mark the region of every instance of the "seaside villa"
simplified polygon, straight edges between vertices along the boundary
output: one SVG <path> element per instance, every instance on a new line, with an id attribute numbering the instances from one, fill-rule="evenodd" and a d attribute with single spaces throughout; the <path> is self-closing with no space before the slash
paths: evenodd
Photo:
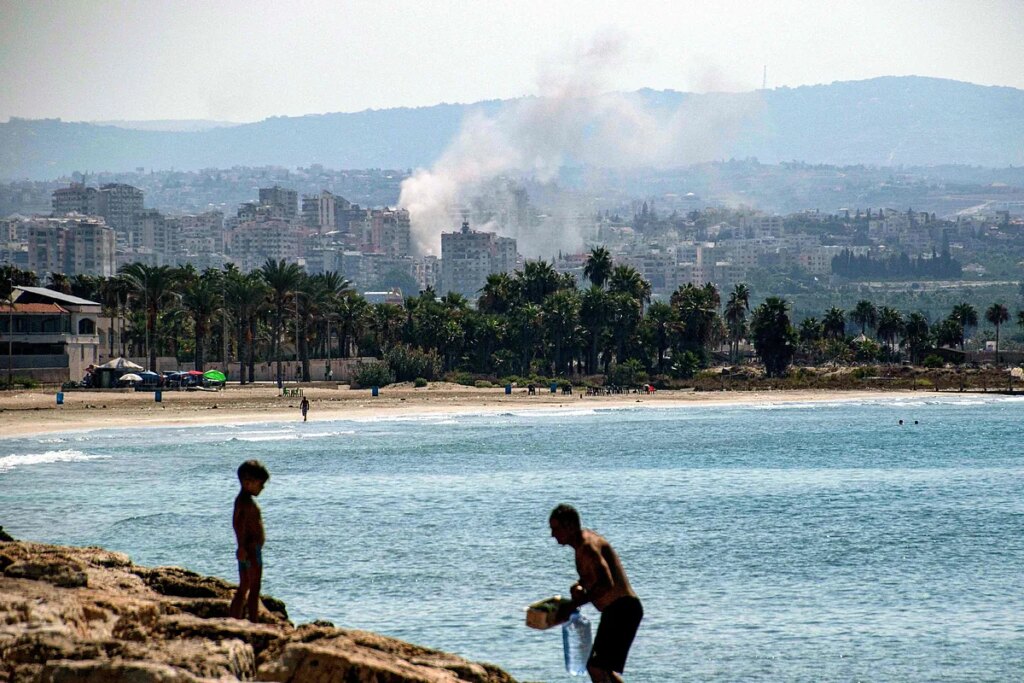
<path id="1" fill-rule="evenodd" d="M 0 302 L 0 371 L 6 379 L 8 372 L 16 377 L 27 377 L 43 383 L 62 383 L 71 379 L 80 379 L 85 373 L 87 366 L 98 363 L 100 347 L 98 324 L 102 304 L 41 287 L 18 286 L 13 289 L 13 305 Z"/>

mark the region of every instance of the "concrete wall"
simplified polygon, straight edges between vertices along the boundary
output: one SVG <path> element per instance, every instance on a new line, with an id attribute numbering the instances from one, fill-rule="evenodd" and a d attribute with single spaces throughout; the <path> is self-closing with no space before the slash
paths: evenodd
<path id="1" fill-rule="evenodd" d="M 333 381 L 345 383 L 351 380 L 354 375 L 359 364 L 364 363 L 377 362 L 377 358 L 365 358 L 353 359 L 332 359 L 331 363 L 332 377 Z M 255 381 L 276 381 L 276 362 L 258 362 L 255 366 Z M 287 382 L 295 382 L 299 376 L 298 372 L 301 367 L 301 363 L 297 361 L 282 361 L 282 379 Z M 325 381 L 326 359 L 310 359 L 310 376 L 312 381 Z M 233 382 L 239 381 L 241 376 L 238 362 L 234 362 L 229 364 L 228 381 Z M 220 364 L 212 363 L 207 367 L 220 369 Z"/>

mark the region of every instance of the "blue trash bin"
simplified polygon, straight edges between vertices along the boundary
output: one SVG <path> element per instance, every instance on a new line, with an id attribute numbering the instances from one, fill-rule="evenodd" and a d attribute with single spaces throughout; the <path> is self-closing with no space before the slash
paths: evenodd
<path id="1" fill-rule="evenodd" d="M 557 390 L 557 383 L 551 383 L 550 386 L 550 393 L 555 394 Z"/>
<path id="2" fill-rule="evenodd" d="M 155 402 L 162 402 L 162 391 L 158 388 L 155 392 Z"/>
<path id="3" fill-rule="evenodd" d="M 373 397 L 377 397 L 379 393 L 379 387 L 375 386 L 374 385 L 371 389 L 371 394 Z"/>
<path id="4" fill-rule="evenodd" d="M 504 393 L 509 396 L 512 392 L 512 385 L 510 384 L 506 384 L 505 387 L 505 391 Z"/>
<path id="5" fill-rule="evenodd" d="M 63 392 L 58 392 L 56 395 L 56 404 L 59 405 L 63 405 L 64 401 L 64 396 Z"/>

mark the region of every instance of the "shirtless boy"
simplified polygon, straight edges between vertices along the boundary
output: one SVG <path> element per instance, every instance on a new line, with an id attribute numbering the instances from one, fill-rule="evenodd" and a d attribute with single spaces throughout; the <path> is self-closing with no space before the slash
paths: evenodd
<path id="1" fill-rule="evenodd" d="M 576 565 L 580 580 L 571 589 L 573 608 L 591 602 L 602 615 L 587 666 L 591 680 L 595 683 L 620 683 L 628 653 L 643 615 L 642 605 L 630 584 L 617 554 L 607 540 L 590 529 L 582 529 L 578 512 L 571 505 L 561 504 L 553 510 L 549 518 L 551 534 L 560 545 L 569 545 L 574 549 Z"/>
<path id="2" fill-rule="evenodd" d="M 234 502 L 233 525 L 237 542 L 236 556 L 238 561 L 239 575 L 239 584 L 229 608 L 229 617 L 242 619 L 247 610 L 249 621 L 258 622 L 258 615 L 262 574 L 262 547 L 265 541 L 265 534 L 260 509 L 254 499 L 263 489 L 270 476 L 266 468 L 258 460 L 249 460 L 240 465 L 237 471 L 241 489 Z"/>

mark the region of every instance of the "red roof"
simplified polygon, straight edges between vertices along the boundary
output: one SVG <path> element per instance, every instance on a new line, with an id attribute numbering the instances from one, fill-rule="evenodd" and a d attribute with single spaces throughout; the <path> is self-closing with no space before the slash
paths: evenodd
<path id="1" fill-rule="evenodd" d="M 68 311 L 57 304 L 49 303 L 25 303 L 23 304 L 15 303 L 13 307 L 13 312 L 17 314 L 55 314 L 68 313 Z M 11 313 L 11 306 L 5 303 L 0 303 L 0 313 Z"/>

